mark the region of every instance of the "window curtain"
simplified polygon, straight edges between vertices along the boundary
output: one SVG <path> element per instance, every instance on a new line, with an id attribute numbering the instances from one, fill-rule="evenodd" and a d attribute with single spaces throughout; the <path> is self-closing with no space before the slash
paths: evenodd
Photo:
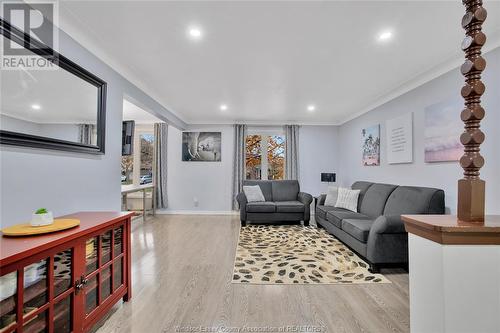
<path id="1" fill-rule="evenodd" d="M 92 124 L 79 124 L 78 127 L 78 138 L 80 143 L 85 144 L 92 145 L 96 145 L 96 140 L 94 137 L 95 130 L 96 126 Z"/>
<path id="2" fill-rule="evenodd" d="M 165 123 L 154 123 L 155 147 L 155 160 L 154 158 L 155 167 L 156 203 L 158 208 L 168 208 L 167 191 L 167 161 L 168 125 Z"/>
<path id="3" fill-rule="evenodd" d="M 284 125 L 285 137 L 285 179 L 294 180 L 299 180 L 299 132 L 300 125 Z"/>
<path id="4" fill-rule="evenodd" d="M 242 190 L 242 183 L 245 177 L 245 142 L 247 129 L 247 125 L 235 124 L 234 127 L 234 153 L 232 194 L 232 210 L 238 210 L 238 205 L 236 201 L 236 197 Z"/>

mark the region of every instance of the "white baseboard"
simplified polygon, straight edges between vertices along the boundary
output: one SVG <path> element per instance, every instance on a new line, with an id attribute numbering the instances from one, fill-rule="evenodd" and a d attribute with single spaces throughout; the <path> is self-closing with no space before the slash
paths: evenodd
<path id="1" fill-rule="evenodd" d="M 209 211 L 187 210 L 158 210 L 157 209 L 156 214 L 163 215 L 239 215 L 239 211 Z M 309 215 L 314 216 L 315 215 L 314 211 L 311 211 Z"/>
<path id="2" fill-rule="evenodd" d="M 212 211 L 190 210 L 158 210 L 157 209 L 156 214 L 163 215 L 239 215 L 239 212 L 235 211 Z"/>

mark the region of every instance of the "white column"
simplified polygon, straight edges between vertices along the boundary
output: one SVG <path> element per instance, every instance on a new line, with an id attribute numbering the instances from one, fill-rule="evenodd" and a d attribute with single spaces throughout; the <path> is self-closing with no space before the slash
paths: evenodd
<path id="1" fill-rule="evenodd" d="M 444 332 L 449 333 L 496 333 L 500 332 L 500 245 L 443 245 L 409 233 L 410 324 L 412 333 Z"/>

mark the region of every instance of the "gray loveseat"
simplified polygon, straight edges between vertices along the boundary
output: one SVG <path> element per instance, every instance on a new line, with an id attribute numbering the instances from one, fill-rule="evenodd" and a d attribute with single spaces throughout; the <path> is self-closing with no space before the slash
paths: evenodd
<path id="1" fill-rule="evenodd" d="M 315 211 L 315 218 L 318 225 L 324 228 L 364 258 L 370 265 L 370 270 L 375 273 L 382 266 L 391 266 L 395 264 L 407 266 L 408 256 L 407 234 L 401 219 L 402 214 L 445 214 L 444 191 L 439 189 L 422 187 L 401 186 L 360 181 L 352 184 L 352 189 L 360 190 L 358 202 L 358 213 L 344 209 L 324 205 L 326 195 L 320 196 L 317 201 Z"/>
<path id="2" fill-rule="evenodd" d="M 310 207 L 312 200 L 312 195 L 300 191 L 298 180 L 244 180 L 242 186 L 249 186 L 258 185 L 261 189 L 266 202 L 254 202 L 248 203 L 244 192 L 239 193 L 236 198 L 239 204 L 241 225 L 245 225 L 247 221 L 256 222 L 289 221 L 295 221 L 297 222 L 304 221 L 304 225 L 309 225 L 310 215 Z"/>

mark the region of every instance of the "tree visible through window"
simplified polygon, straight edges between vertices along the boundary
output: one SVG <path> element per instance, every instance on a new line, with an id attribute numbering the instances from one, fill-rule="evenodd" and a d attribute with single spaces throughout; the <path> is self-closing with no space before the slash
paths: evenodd
<path id="1" fill-rule="evenodd" d="M 141 163 L 140 170 L 140 185 L 145 184 L 152 183 L 153 164 L 154 152 L 154 134 L 140 134 L 140 149 L 141 153 L 140 158 Z"/>
<path id="2" fill-rule="evenodd" d="M 268 150 L 267 148 L 268 156 L 268 180 L 277 180 L 284 179 L 285 155 L 285 140 L 283 136 L 274 135 L 268 137 Z"/>
<path id="3" fill-rule="evenodd" d="M 262 154 L 261 151 L 261 143 L 262 139 L 260 135 L 250 135 L 246 137 L 246 151 L 245 155 L 246 161 L 246 179 L 260 179 L 261 177 Z"/>
<path id="4" fill-rule="evenodd" d="M 154 149 L 154 140 L 153 127 L 151 126 L 142 125 L 141 128 L 136 127 L 134 134 L 134 147 L 133 154 L 128 156 L 122 156 L 121 163 L 121 182 L 123 185 L 134 184 L 140 184 L 140 185 L 152 183 L 153 179 Z"/>
<path id="5" fill-rule="evenodd" d="M 284 136 L 278 135 L 257 135 L 248 135 L 246 138 L 246 149 L 245 153 L 246 167 L 246 179 L 264 179 L 275 180 L 284 179 L 285 155 L 285 140 Z"/>
<path id="6" fill-rule="evenodd" d="M 121 165 L 121 175 L 122 173 L 121 183 L 125 185 L 131 184 L 133 180 L 133 155 L 129 155 L 125 156 L 122 156 Z"/>

